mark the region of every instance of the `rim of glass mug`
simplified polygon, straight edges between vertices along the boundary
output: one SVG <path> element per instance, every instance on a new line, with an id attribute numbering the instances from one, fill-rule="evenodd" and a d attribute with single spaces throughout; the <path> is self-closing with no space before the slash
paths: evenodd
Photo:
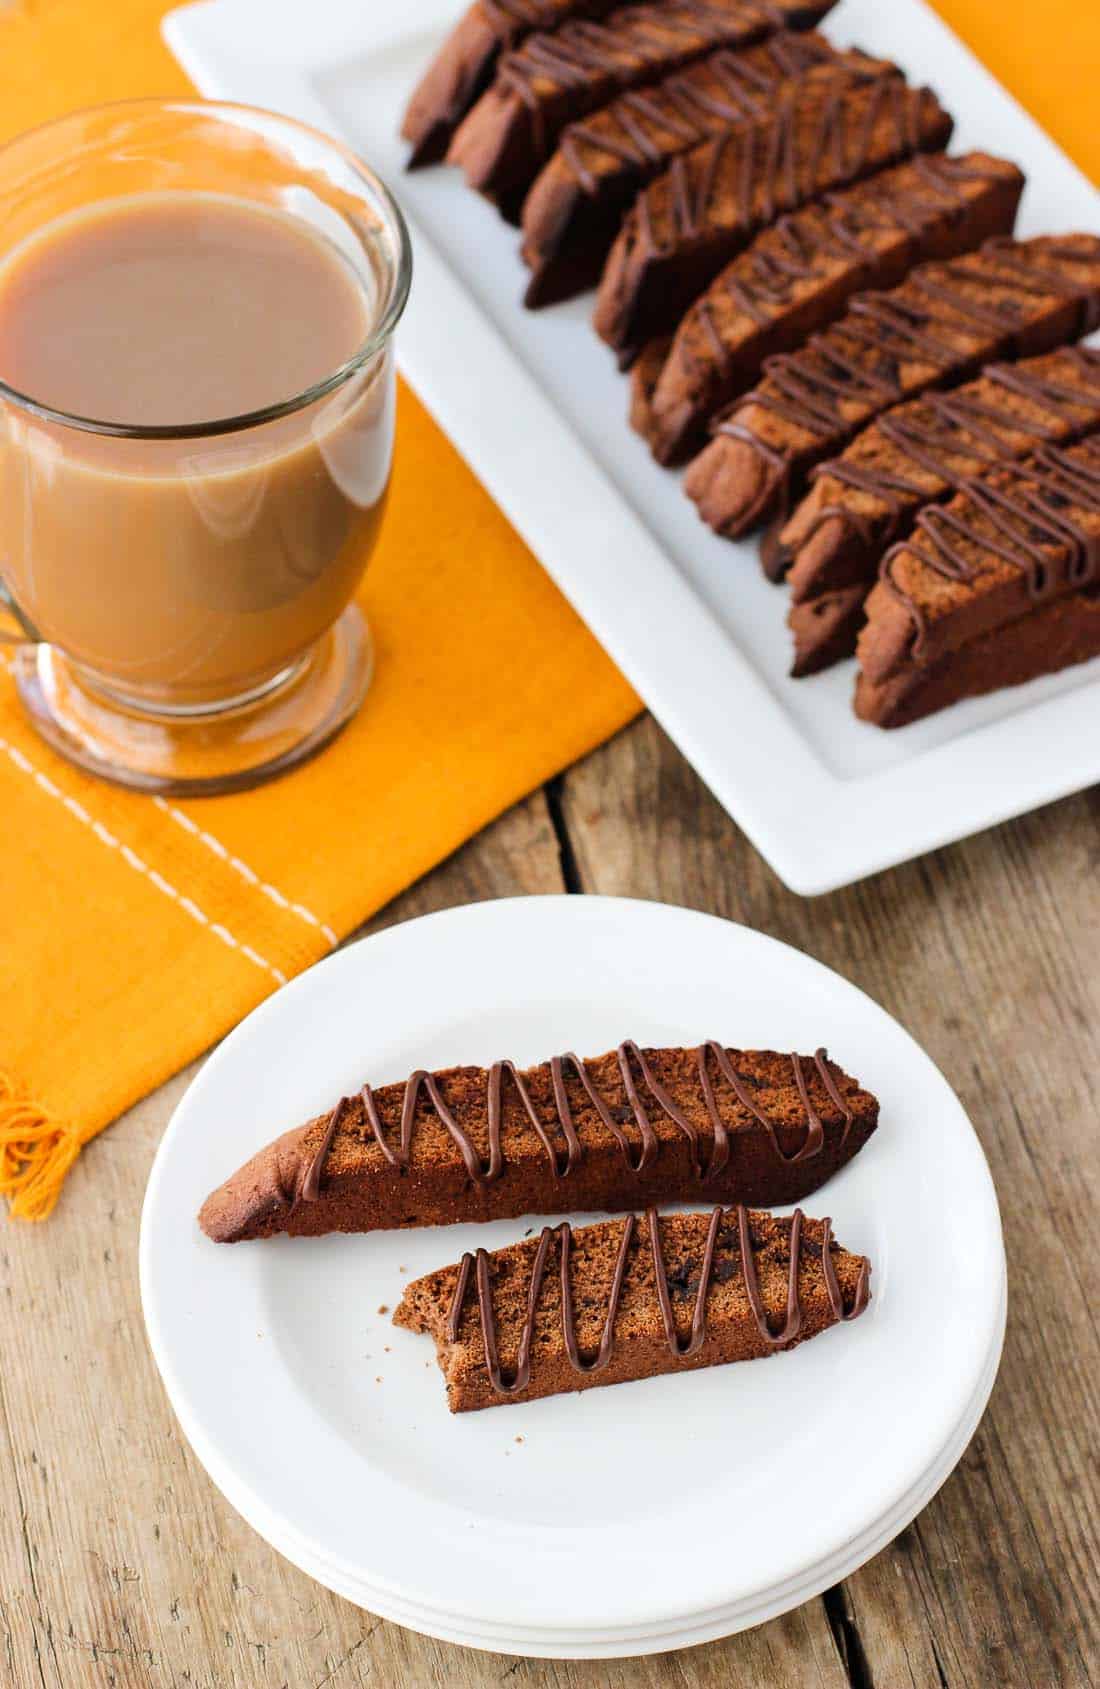
<path id="1" fill-rule="evenodd" d="M 338 389 L 386 346 L 403 314 L 411 286 L 413 264 L 410 232 L 399 204 L 388 186 L 350 147 L 316 127 L 272 110 L 239 102 L 166 97 L 125 99 L 81 108 L 27 129 L 0 146 L 0 170 L 8 156 L 29 140 L 103 114 L 145 111 L 259 119 L 309 139 L 337 157 L 378 201 L 371 209 L 381 213 L 381 220 L 392 243 L 394 256 L 387 298 L 370 333 L 353 354 L 329 374 L 296 395 L 249 412 L 191 424 L 132 425 L 83 416 L 48 405 L 0 379 L 0 401 L 9 402 L 39 418 L 88 433 L 133 440 L 183 440 L 229 434 L 255 428 L 305 409 Z"/>

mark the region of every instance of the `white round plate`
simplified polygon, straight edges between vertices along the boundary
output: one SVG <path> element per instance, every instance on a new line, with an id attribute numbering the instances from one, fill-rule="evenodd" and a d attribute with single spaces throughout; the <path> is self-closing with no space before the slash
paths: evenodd
<path id="1" fill-rule="evenodd" d="M 692 1617 L 689 1623 L 609 1631 L 603 1626 L 598 1632 L 520 1631 L 513 1625 L 479 1629 L 436 1611 L 425 1613 L 346 1577 L 273 1528 L 269 1539 L 287 1559 L 335 1592 L 378 1615 L 440 1639 L 485 1650 L 526 1654 L 530 1656 L 591 1659 L 642 1655 L 693 1646 L 727 1636 L 785 1612 L 821 1593 L 887 1545 L 927 1504 L 955 1466 L 982 1417 L 997 1371 L 1004 1334 L 1006 1298 L 1002 1287 L 999 1316 L 988 1361 L 960 1423 L 934 1465 L 894 1508 L 858 1539 L 846 1545 L 830 1560 L 819 1562 L 799 1578 L 773 1588 L 762 1603 L 758 1598 Z"/>
<path id="2" fill-rule="evenodd" d="M 996 1197 L 981 1150 L 959 1102 L 933 1064 L 895 1022 L 853 986 L 798 952 L 742 927 L 683 909 L 626 900 L 568 897 L 507 900 L 454 909 L 391 929 L 327 959 L 265 1003 L 212 1056 L 178 1108 L 158 1152 L 145 1198 L 140 1255 L 143 1304 L 152 1348 L 185 1435 L 226 1497 L 278 1549 L 330 1587 L 415 1628 L 474 1645 L 530 1654 L 635 1654 L 730 1632 L 799 1603 L 873 1554 L 939 1486 L 964 1448 L 992 1387 L 1004 1325 L 1004 1259 Z M 526 1065 L 567 1047 L 593 1055 L 628 1037 L 650 1044 L 725 1043 L 809 1051 L 822 1044 L 882 1100 L 881 1126 L 853 1164 L 803 1206 L 814 1216 L 832 1215 L 840 1242 L 872 1257 L 872 1305 L 860 1320 L 765 1362 L 720 1368 L 451 1417 L 429 1339 L 393 1328 L 388 1316 L 410 1278 L 457 1259 L 466 1248 L 515 1240 L 541 1220 L 217 1247 L 194 1221 L 203 1197 L 261 1144 L 362 1084 L 401 1080 L 411 1069 L 511 1057 Z"/>

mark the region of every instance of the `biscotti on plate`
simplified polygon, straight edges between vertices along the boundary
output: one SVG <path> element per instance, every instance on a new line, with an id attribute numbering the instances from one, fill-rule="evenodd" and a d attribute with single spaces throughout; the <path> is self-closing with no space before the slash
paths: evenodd
<path id="1" fill-rule="evenodd" d="M 900 728 L 964 700 L 1033 681 L 1100 657 L 1100 593 L 1094 584 L 1066 597 L 1058 598 L 1002 628 L 970 640 L 939 661 L 901 672 L 876 685 L 861 675 L 857 681 L 855 707 L 859 717 L 883 728 Z"/>
<path id="2" fill-rule="evenodd" d="M 395 1324 L 433 1336 L 453 1413 L 765 1356 L 791 1347 L 863 1312 L 869 1300 L 870 1262 L 833 1242 L 830 1222 L 715 1207 L 712 1212 L 658 1216 L 655 1210 L 573 1230 L 569 1224 L 544 1228 L 540 1236 L 491 1252 L 483 1249 L 408 1285 L 394 1316 Z"/>
<path id="3" fill-rule="evenodd" d="M 1069 234 L 1022 241 L 995 239 L 979 251 L 951 261 L 917 266 L 896 290 L 858 295 L 842 319 L 797 351 L 768 361 L 763 382 L 714 422 L 712 440 L 690 466 L 684 485 L 704 520 L 718 532 L 735 538 L 789 510 L 815 464 L 838 454 L 860 429 L 894 404 L 932 388 L 953 386 L 976 375 L 988 360 L 1039 353 L 1080 337 L 1100 321 L 1100 238 L 1090 234 Z M 775 579 L 781 574 L 786 555 L 775 546 L 765 548 L 764 566 Z"/>
<path id="4" fill-rule="evenodd" d="M 803 1199 L 855 1156 L 877 1126 L 878 1101 L 820 1050 L 812 1056 L 732 1049 L 712 1040 L 695 1048 L 642 1049 L 629 1040 L 616 1050 L 585 1061 L 570 1053 L 521 1071 L 511 1062 L 415 1073 L 404 1083 L 363 1089 L 264 1148 L 206 1199 L 200 1224 L 214 1241 L 231 1242 L 279 1234 L 310 1235 L 496 1219 L 533 1212 L 619 1211 L 662 1201 L 704 1200 L 778 1206 Z"/>
<path id="5" fill-rule="evenodd" d="M 966 485 L 953 501 L 921 510 L 910 537 L 888 552 L 867 604 L 867 623 L 860 637 L 856 711 L 862 718 L 887 727 L 903 725 L 961 698 L 1035 678 L 1096 654 L 1100 581 L 1100 434 L 1069 448 L 1044 446 L 1020 464 L 996 468 Z"/>
<path id="6" fill-rule="evenodd" d="M 679 463 L 705 443 L 707 425 L 717 411 L 744 394 L 759 378 L 767 357 L 794 350 L 808 335 L 834 322 L 857 292 L 896 285 L 915 263 L 958 256 L 996 235 L 1011 233 L 1025 179 L 1014 165 L 981 152 L 957 157 L 919 156 L 780 219 L 725 269 L 684 316 L 657 377 L 646 414 L 645 434 L 657 459 L 664 464 Z"/>
<path id="7" fill-rule="evenodd" d="M 744 47 L 785 27 L 789 21 L 815 21 L 828 7 L 772 3 L 768 0 L 667 0 L 663 3 L 621 6 L 598 22 L 572 21 L 551 33 L 535 33 L 499 60 L 494 80 L 457 129 L 446 156 L 463 170 L 469 183 L 514 216 L 537 171 L 553 151 L 562 129 L 626 90 L 651 83 L 723 46 Z"/>
<path id="8" fill-rule="evenodd" d="M 977 380 L 947 393 L 931 393 L 887 412 L 854 440 L 840 457 L 818 466 L 811 476 L 812 488 L 781 531 L 778 543 L 791 559 L 787 577 L 793 599 L 788 619 L 795 641 L 794 675 L 811 674 L 854 652 L 865 600 L 888 546 L 907 538 L 921 509 L 944 500 L 998 463 L 1021 459 L 1040 445 L 1068 445 L 1100 429 L 1100 350 L 1074 346 L 1019 363 L 990 365 Z M 849 604 L 842 635 L 839 605 Z"/>
<path id="9" fill-rule="evenodd" d="M 522 209 L 523 257 L 533 274 L 524 299 L 529 308 L 556 302 L 596 283 L 622 217 L 639 190 L 675 158 L 713 134 L 769 117 L 778 91 L 815 73 L 838 81 L 885 70 L 884 61 L 868 60 L 859 52 L 834 50 L 821 34 L 783 31 L 747 49 L 722 49 L 650 87 L 631 90 L 563 132 L 557 150 L 535 178 Z"/>
<path id="10" fill-rule="evenodd" d="M 517 46 L 529 35 L 537 31 L 551 31 L 569 20 L 596 19 L 612 9 L 617 0 L 474 0 L 425 71 L 406 106 L 401 133 L 413 145 L 408 168 L 414 168 L 441 160 L 460 121 L 487 88 L 501 52 Z"/>
<path id="11" fill-rule="evenodd" d="M 682 155 L 637 197 L 608 256 L 597 295 L 594 322 L 600 336 L 620 354 L 676 327 L 685 310 L 741 250 L 779 215 L 921 151 L 940 151 L 951 137 L 952 121 L 929 89 L 910 89 L 894 66 L 886 74 L 852 85 L 810 77 L 785 89 L 769 122 L 731 130 Z"/>

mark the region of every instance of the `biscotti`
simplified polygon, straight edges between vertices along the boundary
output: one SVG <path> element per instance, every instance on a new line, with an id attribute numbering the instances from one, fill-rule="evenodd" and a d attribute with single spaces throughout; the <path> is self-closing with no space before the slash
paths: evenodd
<path id="1" fill-rule="evenodd" d="M 1100 428 L 1100 350 L 1073 346 L 1022 363 L 989 366 L 977 380 L 947 394 L 931 393 L 888 412 L 855 439 L 844 454 L 813 471 L 811 490 L 783 528 L 777 543 L 792 560 L 788 578 L 793 599 L 788 621 L 795 639 L 794 675 L 811 674 L 854 652 L 865 600 L 887 547 L 907 537 L 920 510 L 943 500 L 996 463 L 1021 459 L 1042 443 L 1066 445 Z"/>
<path id="2" fill-rule="evenodd" d="M 415 1073 L 405 1083 L 361 1091 L 266 1147 L 206 1200 L 200 1215 L 201 1227 L 216 1241 L 231 1242 L 283 1233 L 311 1235 L 494 1219 L 532 1212 L 621 1210 L 660 1201 L 706 1199 L 783 1205 L 804 1198 L 856 1155 L 878 1124 L 878 1101 L 828 1058 L 729 1049 L 713 1041 L 692 1049 L 642 1049 L 629 1041 L 608 1054 L 583 1061 L 571 1053 L 521 1072 L 510 1062 Z"/>
<path id="3" fill-rule="evenodd" d="M 544 1228 L 540 1236 L 491 1252 L 483 1250 L 409 1284 L 393 1317 L 395 1324 L 433 1337 L 451 1411 L 461 1412 L 766 1356 L 793 1347 L 838 1323 L 856 1319 L 869 1303 L 870 1262 L 833 1242 L 830 1221 L 717 1208 L 710 1213 L 634 1216 L 573 1230 L 568 1224 Z"/>
<path id="4" fill-rule="evenodd" d="M 415 168 L 441 160 L 460 121 L 487 88 L 501 52 L 516 47 L 532 32 L 551 31 L 569 20 L 598 19 L 613 8 L 617 0 L 474 0 L 431 62 L 411 96 L 404 115 L 401 133 L 412 145 L 408 168 Z"/>
<path id="5" fill-rule="evenodd" d="M 686 309 L 755 235 L 782 213 L 921 151 L 940 151 L 951 137 L 952 121 L 929 89 L 910 89 L 896 72 L 852 89 L 795 85 L 783 95 L 771 122 L 728 132 L 682 155 L 639 195 L 610 251 L 598 291 L 594 322 L 600 336 L 620 353 L 675 328 Z"/>
<path id="6" fill-rule="evenodd" d="M 533 182 L 522 209 L 523 259 L 533 273 L 524 300 L 530 309 L 566 298 L 596 282 L 623 215 L 640 189 L 678 156 L 711 135 L 748 122 L 768 120 L 777 90 L 816 71 L 840 80 L 883 72 L 885 64 L 856 52 L 839 53 L 820 34 L 783 32 L 739 53 L 725 48 L 648 88 L 630 90 L 586 119 L 565 128 L 556 151 Z"/>
<path id="7" fill-rule="evenodd" d="M 629 418 L 632 428 L 644 438 L 649 439 L 653 424 L 651 408 L 659 379 L 671 347 L 671 337 L 661 337 L 644 343 L 629 364 Z"/>
<path id="8" fill-rule="evenodd" d="M 683 461 L 704 443 L 709 419 L 753 385 L 767 357 L 792 350 L 839 315 L 857 292 L 896 285 L 916 262 L 954 257 L 1012 229 L 1025 179 L 1015 165 L 980 152 L 952 159 L 939 155 L 917 157 L 779 220 L 727 267 L 688 311 L 675 336 L 651 398 L 648 439 L 657 460 L 668 465 Z"/>
<path id="9" fill-rule="evenodd" d="M 705 521 L 718 532 L 734 538 L 786 511 L 803 492 L 811 468 L 840 452 L 859 430 L 896 403 L 934 387 L 950 387 L 975 375 L 984 363 L 1000 357 L 1036 354 L 1079 337 L 1100 322 L 1100 237 L 1080 234 L 1042 237 L 1023 242 L 995 240 L 978 252 L 951 261 L 918 266 L 896 290 L 857 296 L 844 318 L 796 352 L 769 360 L 763 382 L 712 424 L 713 439 L 690 466 L 684 486 Z M 768 573 L 781 573 L 783 553 L 771 546 L 763 558 Z"/>
<path id="10" fill-rule="evenodd" d="M 803 678 L 829 668 L 854 653 L 859 632 L 864 622 L 864 608 L 869 588 L 863 585 L 826 589 L 807 600 L 790 606 L 787 619 L 794 645 L 794 654 L 790 671 L 792 678 Z"/>
<path id="11" fill-rule="evenodd" d="M 1055 602 L 1100 587 L 1100 434 L 1069 448 L 1044 446 L 1022 463 L 989 471 L 979 480 L 970 481 L 950 503 L 927 507 L 918 514 L 911 537 L 886 553 L 880 579 L 867 600 L 867 624 L 859 638 L 860 692 L 857 706 L 861 717 L 888 725 L 915 718 L 909 696 L 923 689 L 927 668 L 954 660 L 963 649 Z"/>
<path id="12" fill-rule="evenodd" d="M 857 682 L 854 707 L 859 718 L 887 730 L 904 727 L 960 702 L 1045 677 L 1100 656 L 1100 594 L 1094 586 L 1044 605 L 1013 623 L 971 641 L 934 663 L 903 671 L 876 685 L 861 675 Z"/>
<path id="13" fill-rule="evenodd" d="M 790 21 L 816 21 L 828 6 L 773 5 L 770 0 L 667 0 L 619 7 L 601 22 L 571 21 L 552 33 L 537 33 L 499 59 L 494 81 L 457 128 L 446 157 L 463 170 L 470 184 L 514 216 L 537 171 L 553 151 L 562 129 L 627 89 L 652 83 L 723 46 L 744 47 L 783 28 Z"/>

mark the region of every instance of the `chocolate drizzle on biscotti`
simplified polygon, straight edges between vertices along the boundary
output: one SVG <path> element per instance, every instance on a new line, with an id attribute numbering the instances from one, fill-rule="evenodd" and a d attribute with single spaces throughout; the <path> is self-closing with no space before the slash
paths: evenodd
<path id="1" fill-rule="evenodd" d="M 592 116 L 565 129 L 556 152 L 535 179 L 522 205 L 522 257 L 532 273 L 524 301 L 532 309 L 570 297 L 597 282 L 622 220 L 640 190 L 674 160 L 709 136 L 769 121 L 783 94 L 790 90 L 833 86 L 854 87 L 893 70 L 887 62 L 869 59 L 857 49 L 837 52 L 819 35 L 782 32 L 752 46 L 713 53 L 660 82 L 624 93 Z"/>
<path id="2" fill-rule="evenodd" d="M 660 1147 L 634 1068 L 653 1102 L 687 1137 L 694 1174 L 701 1183 L 718 1175 L 727 1165 L 730 1152 L 728 1131 L 721 1118 L 710 1065 L 727 1083 L 742 1107 L 768 1132 L 777 1159 L 797 1163 L 820 1155 L 825 1143 L 824 1125 L 809 1096 L 802 1056 L 790 1054 L 792 1076 L 806 1113 L 805 1138 L 790 1156 L 783 1152 L 773 1121 L 759 1108 L 722 1045 L 712 1039 L 697 1048 L 696 1063 L 699 1091 L 712 1127 L 710 1154 L 706 1159 L 697 1129 L 659 1080 L 645 1052 L 631 1039 L 619 1045 L 616 1054 L 625 1094 L 641 1141 L 636 1151 L 583 1060 L 571 1052 L 549 1062 L 556 1121 L 566 1146 L 563 1160 L 535 1106 L 522 1073 L 510 1059 L 493 1063 L 487 1073 L 485 1113 L 488 1125 L 488 1160 L 484 1158 L 447 1103 L 434 1074 L 422 1069 L 411 1074 L 404 1087 L 397 1146 L 388 1143 L 371 1085 L 364 1085 L 359 1095 L 375 1142 L 392 1168 L 407 1169 L 412 1161 L 412 1139 L 418 1104 L 422 1095 L 458 1148 L 470 1180 L 484 1186 L 501 1178 L 505 1165 L 502 1144 L 504 1079 L 510 1078 L 525 1115 L 545 1151 L 555 1181 L 569 1177 L 585 1152 L 577 1134 L 565 1084 L 566 1069 L 573 1071 L 604 1126 L 618 1145 L 628 1172 L 640 1174 L 656 1161 Z M 315 1201 L 320 1193 L 322 1169 L 339 1125 L 353 1103 L 344 1096 L 330 1113 L 322 1138 L 299 1181 L 296 1201 Z M 845 1144 L 854 1119 L 828 1068 L 826 1051 L 819 1047 L 812 1059 L 825 1091 L 845 1120 L 839 1147 Z"/>
<path id="3" fill-rule="evenodd" d="M 963 698 L 1037 678 L 1091 658 L 1097 652 L 1100 596 L 1100 432 L 1067 447 L 1042 446 L 1022 463 L 988 470 L 981 478 L 964 482 L 951 504 L 923 509 L 909 538 L 888 552 L 867 603 L 867 620 L 859 638 L 855 707 L 860 718 L 886 728 L 901 727 Z"/>
<path id="4" fill-rule="evenodd" d="M 879 119 L 889 118 L 895 129 L 894 156 L 914 151 L 920 144 L 919 114 L 904 81 L 893 72 L 875 79 L 869 102 L 861 112 L 847 102 L 850 89 L 832 88 L 817 120 L 806 159 L 800 159 L 795 145 L 799 112 L 797 97 L 791 94 L 771 124 L 750 131 L 744 137 L 730 132 L 711 144 L 703 168 L 693 168 L 688 158 L 677 158 L 669 169 L 669 217 L 663 225 L 655 218 L 652 198 L 643 194 L 638 203 L 638 227 L 642 245 L 655 255 L 699 236 L 724 173 L 736 163 L 736 222 L 749 227 L 758 196 L 764 200 L 760 221 L 769 224 L 781 210 L 795 206 L 813 192 L 813 185 L 823 180 L 838 184 L 858 177 L 866 169 L 872 137 Z"/>
<path id="5" fill-rule="evenodd" d="M 419 80 L 408 102 L 402 124 L 402 136 L 412 144 L 408 167 L 412 169 L 441 160 L 459 123 L 487 88 L 501 52 L 513 48 L 534 30 L 550 30 L 572 19 L 600 17 L 611 9 L 615 0 L 473 0 Z"/>
<path id="6" fill-rule="evenodd" d="M 524 1318 L 514 1364 L 506 1374 L 501 1362 L 491 1280 L 492 1258 L 483 1247 L 462 1257 L 445 1327 L 446 1342 L 457 1342 L 472 1277 L 474 1281 L 486 1372 L 493 1391 L 501 1398 L 519 1394 L 531 1384 L 533 1343 L 540 1296 L 553 1245 L 558 1244 L 562 1346 L 570 1368 L 580 1376 L 601 1372 L 614 1359 L 617 1321 L 628 1263 L 639 1227 L 635 1214 L 625 1218 L 610 1285 L 599 1344 L 587 1357 L 582 1354 L 576 1336 L 571 1266 L 574 1232 L 568 1221 L 542 1230 L 531 1267 Z M 690 1329 L 685 1338 L 677 1329 L 656 1209 L 647 1209 L 645 1220 L 646 1239 L 637 1246 L 650 1251 L 660 1320 L 671 1359 L 676 1363 L 697 1357 L 707 1339 L 708 1296 L 715 1278 L 720 1228 L 730 1217 L 719 1205 L 711 1213 L 702 1254 Z M 780 1349 L 796 1341 L 803 1325 L 798 1280 L 803 1258 L 804 1215 L 797 1209 L 790 1223 L 788 1290 L 784 1322 L 773 1331 L 761 1294 L 754 1254 L 751 1216 L 741 1204 L 734 1211 L 737 1262 L 755 1329 L 766 1349 Z M 863 1313 L 869 1303 L 869 1263 L 863 1261 L 851 1306 L 845 1306 L 831 1257 L 831 1221 L 825 1219 L 819 1249 L 828 1304 L 834 1322 L 851 1321 Z"/>
<path id="7" fill-rule="evenodd" d="M 1092 402 L 1100 401 L 1100 350 L 1073 346 L 1060 355 L 1072 361 L 1084 379 L 1081 388 L 1061 383 L 1014 364 L 989 365 L 977 386 L 991 385 L 1028 400 L 1054 420 L 1027 416 L 976 397 L 966 389 L 944 394 L 931 392 L 912 404 L 880 417 L 875 425 L 879 436 L 904 457 L 941 482 L 943 491 L 956 489 L 993 464 L 1008 462 L 1022 454 L 1005 433 L 1024 437 L 1036 446 L 1057 441 Z M 826 478 L 878 499 L 886 509 L 881 543 L 889 544 L 896 536 L 912 500 L 927 501 L 931 496 L 924 484 L 908 477 L 897 467 L 886 468 L 855 458 L 840 457 L 816 467 L 809 478 L 814 483 Z M 821 507 L 799 541 L 804 545 L 829 521 L 846 522 L 870 543 L 873 536 L 870 522 L 858 510 L 835 501 Z M 965 458 L 972 467 L 961 473 L 951 459 Z"/>
<path id="8" fill-rule="evenodd" d="M 973 249 L 991 234 L 1011 226 L 1024 180 L 1014 166 L 988 155 L 972 154 L 959 159 L 920 155 L 779 219 L 728 265 L 689 309 L 652 381 L 649 405 L 638 413 L 638 423 L 660 463 L 677 463 L 705 438 L 705 425 L 719 409 L 737 399 L 758 380 L 767 357 L 782 352 L 842 315 L 847 303 L 860 289 L 896 285 L 913 265 L 927 259 L 948 259 Z"/>
<path id="9" fill-rule="evenodd" d="M 662 165 L 672 149 L 668 140 L 656 137 L 666 133 L 679 151 L 696 144 L 719 128 L 763 117 L 766 99 L 780 82 L 797 77 L 835 56 L 822 38 L 784 32 L 763 43 L 760 48 L 739 53 L 725 49 L 647 89 L 630 90 L 590 119 L 570 125 L 559 142 L 560 156 L 586 194 L 599 192 L 600 178 L 593 165 L 601 157 L 632 166 L 644 173 Z"/>
<path id="10" fill-rule="evenodd" d="M 992 355 L 1014 355 L 1076 337 L 1095 321 L 1100 302 L 1100 241 L 1080 236 L 1077 243 L 1042 238 L 1023 243 L 990 242 L 978 252 L 949 262 L 921 265 L 893 292 L 861 295 L 833 328 L 811 338 L 799 352 L 767 360 L 763 382 L 712 425 L 715 438 L 690 469 L 686 487 L 713 528 L 735 537 L 787 506 L 794 482 L 891 404 L 936 386 L 951 386 Z M 747 457 L 738 480 L 722 478 L 723 440 L 749 448 L 756 465 Z"/>
<path id="11" fill-rule="evenodd" d="M 546 122 L 547 98 L 575 102 L 589 110 L 585 94 L 594 76 L 605 77 L 625 88 L 664 59 L 675 60 L 679 42 L 685 53 L 717 44 L 738 31 L 750 35 L 784 28 L 783 12 L 765 0 L 744 0 L 743 4 L 722 5 L 703 0 L 672 0 L 666 5 L 637 5 L 625 8 L 605 24 L 581 20 L 567 24 L 553 34 L 537 34 L 501 59 L 497 74 L 497 87 L 516 96 L 531 114 L 535 153 L 540 159 L 548 155 L 552 133 Z"/>
<path id="12" fill-rule="evenodd" d="M 919 602 L 897 581 L 895 565 L 904 552 L 944 581 L 973 582 L 977 572 L 967 550 L 975 545 L 1019 571 L 1031 601 L 1037 605 L 1052 595 L 1090 585 L 1100 577 L 1100 524 L 1093 530 L 1082 527 L 1068 511 L 1077 510 L 1100 518 L 1100 440 L 1091 440 L 1072 453 L 1049 446 L 1041 447 L 1011 478 L 967 481 L 956 504 L 922 510 L 909 540 L 891 550 L 882 562 L 881 580 L 893 598 L 904 606 L 918 628 L 912 656 L 920 661 L 925 635 L 925 618 Z"/>
<path id="13" fill-rule="evenodd" d="M 933 216 L 945 209 L 964 208 L 960 183 L 989 180 L 989 172 L 963 167 L 945 157 L 918 157 L 903 167 L 907 174 L 905 197 L 881 198 L 886 183 L 875 182 L 871 191 L 862 185 L 849 196 L 830 194 L 824 202 L 824 213 L 817 207 L 779 219 L 766 245 L 757 253 L 749 251 L 744 264 L 733 265 L 697 304 L 697 319 L 706 332 L 712 357 L 721 367 L 730 355 L 715 316 L 723 295 L 759 325 L 769 321 L 776 304 L 788 297 L 794 285 L 813 276 L 823 256 L 864 259 L 873 251 L 873 235 L 894 223 L 919 237 Z"/>
<path id="14" fill-rule="evenodd" d="M 291 1192 L 282 1193 L 295 1205 L 300 1202 L 315 1202 L 320 1195 L 322 1171 L 337 1132 L 350 1107 L 350 1099 L 345 1097 L 340 1100 L 330 1114 L 318 1145 L 312 1157 L 302 1168 L 296 1188 Z"/>
<path id="15" fill-rule="evenodd" d="M 616 1049 L 582 1059 L 572 1052 L 521 1070 L 511 1061 L 418 1071 L 399 1083 L 363 1088 L 261 1148 L 208 1196 L 198 1217 L 203 1231 L 216 1242 L 237 1242 L 284 1232 L 299 1236 L 442 1224 L 559 1211 L 616 1213 L 660 1202 L 691 1201 L 703 1190 L 708 1200 L 762 1207 L 800 1203 L 862 1149 L 878 1125 L 878 1100 L 819 1050 L 815 1057 L 726 1047 L 717 1041 L 689 1047 L 642 1048 L 628 1040 Z"/>
<path id="16" fill-rule="evenodd" d="M 757 233 L 784 213 L 921 151 L 939 151 L 951 135 L 951 121 L 929 89 L 910 89 L 892 65 L 867 78 L 836 78 L 819 71 L 786 86 L 770 121 L 733 129 L 681 155 L 639 195 L 612 248 L 600 284 L 594 321 L 602 338 L 619 352 L 673 328 L 685 310 Z"/>
<path id="17" fill-rule="evenodd" d="M 887 549 L 908 537 L 920 510 L 940 504 L 974 479 L 1018 461 L 1043 444 L 1068 446 L 1100 430 L 1100 350 L 1072 345 L 1019 364 L 990 364 L 975 381 L 948 393 L 932 392 L 886 413 L 860 435 L 841 456 L 818 466 L 810 475 L 811 490 L 776 538 L 776 575 L 789 569 L 792 604 L 788 619 L 795 643 L 794 675 L 814 674 L 854 653 L 864 618 L 863 608 Z"/>

